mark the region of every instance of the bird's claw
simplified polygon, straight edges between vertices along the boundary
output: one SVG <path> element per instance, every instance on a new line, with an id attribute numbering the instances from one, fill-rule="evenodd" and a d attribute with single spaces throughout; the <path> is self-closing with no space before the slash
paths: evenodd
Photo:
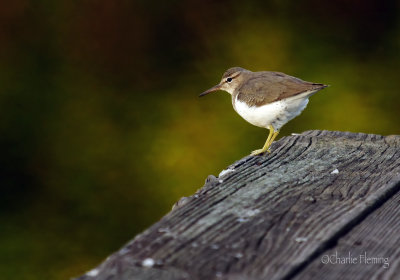
<path id="1" fill-rule="evenodd" d="M 266 152 L 270 153 L 272 152 L 268 149 L 264 150 L 265 149 L 257 149 L 259 150 L 254 150 L 256 151 L 251 152 L 251 156 L 261 155 L 265 153 Z"/>

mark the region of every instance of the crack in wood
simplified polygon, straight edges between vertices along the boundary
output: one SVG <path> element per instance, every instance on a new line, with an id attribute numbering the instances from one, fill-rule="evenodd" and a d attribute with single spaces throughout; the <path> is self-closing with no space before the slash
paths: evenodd
<path id="1" fill-rule="evenodd" d="M 390 189 L 382 196 L 378 199 L 372 204 L 367 207 L 357 216 L 347 224 L 342 227 L 332 238 L 322 243 L 320 248 L 317 248 L 314 254 L 310 255 L 310 257 L 296 267 L 289 271 L 287 275 L 280 279 L 284 280 L 288 280 L 292 279 L 303 270 L 313 261 L 317 259 L 325 252 L 329 249 L 335 247 L 338 243 L 339 239 L 343 238 L 347 234 L 356 226 L 359 224 L 382 205 L 386 202 L 397 193 L 400 191 L 400 183 L 397 183 L 394 187 Z M 397 181 L 400 181 L 400 176 Z"/>

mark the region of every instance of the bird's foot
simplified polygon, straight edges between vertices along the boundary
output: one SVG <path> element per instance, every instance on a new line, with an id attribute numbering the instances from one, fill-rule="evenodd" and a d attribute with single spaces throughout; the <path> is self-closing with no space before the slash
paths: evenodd
<path id="1" fill-rule="evenodd" d="M 265 153 L 266 152 L 270 153 L 272 152 L 268 149 L 259 149 L 257 150 L 256 150 L 252 152 L 251 151 L 251 156 L 261 155 Z"/>

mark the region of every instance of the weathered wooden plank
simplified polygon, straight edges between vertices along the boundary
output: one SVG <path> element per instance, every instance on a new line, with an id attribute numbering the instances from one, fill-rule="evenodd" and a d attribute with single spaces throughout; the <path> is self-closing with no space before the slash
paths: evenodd
<path id="1" fill-rule="evenodd" d="M 380 204 L 398 191 L 400 187 L 400 137 L 321 131 L 309 131 L 300 135 L 285 137 L 273 145 L 271 154 L 260 157 L 246 157 L 230 166 L 227 172 L 217 178 L 210 176 L 205 186 L 194 195 L 181 201 L 175 209 L 116 253 L 110 256 L 102 265 L 79 279 L 270 279 L 290 279 L 315 260 L 344 234 L 378 208 Z"/>
<path id="2" fill-rule="evenodd" d="M 376 279 L 400 279 L 400 191 L 397 194 L 370 215 L 347 234 L 340 238 L 333 248 L 324 252 L 294 278 L 295 280 L 306 279 L 321 279 L 322 274 L 324 280 L 348 279 L 361 280 L 367 279 L 371 280 Z"/>

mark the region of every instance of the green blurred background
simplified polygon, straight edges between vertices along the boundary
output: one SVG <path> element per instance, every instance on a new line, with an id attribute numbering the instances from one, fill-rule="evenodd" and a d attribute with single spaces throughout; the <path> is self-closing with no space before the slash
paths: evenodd
<path id="1" fill-rule="evenodd" d="M 263 145 L 268 131 L 249 125 L 235 113 L 228 94 L 220 92 L 198 99 L 198 94 L 219 82 L 222 73 L 229 67 L 240 66 L 254 71 L 277 70 L 309 81 L 325 83 L 332 86 L 312 97 L 309 105 L 302 115 L 285 126 L 280 135 L 312 129 L 322 129 L 385 134 L 399 134 L 400 126 L 400 23 L 398 1 L 345 0 L 329 1 L 220 1 L 200 0 L 178 1 L 73 1 L 69 0 L 47 1 L 16 0 L 2 3 L 0 10 L 0 142 L 1 146 L 0 245 L 0 274 L 2 279 L 66 279 L 86 272 L 137 234 L 166 214 L 180 197 L 190 195 L 203 184 L 208 174 L 217 174 L 228 165 Z"/>

